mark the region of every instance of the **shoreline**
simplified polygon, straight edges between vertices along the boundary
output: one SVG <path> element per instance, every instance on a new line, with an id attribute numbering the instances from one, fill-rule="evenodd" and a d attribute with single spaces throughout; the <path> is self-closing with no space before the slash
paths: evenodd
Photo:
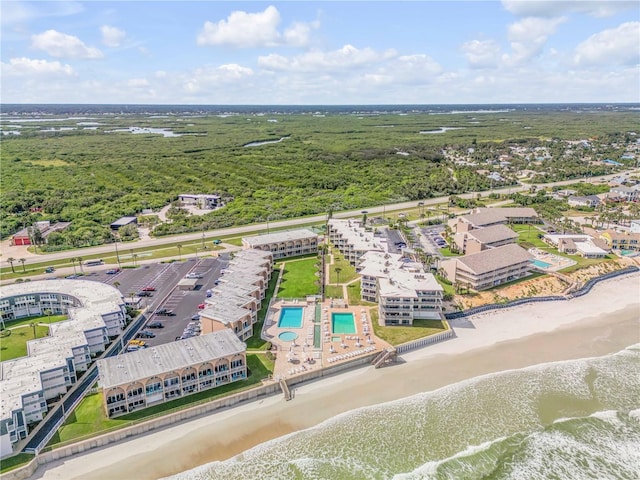
<path id="1" fill-rule="evenodd" d="M 31 478 L 56 479 L 93 479 L 122 478 L 155 479 L 178 473 L 213 461 L 227 459 L 256 445 L 296 431 L 312 427 L 334 416 L 358 408 L 399 399 L 423 392 L 430 391 L 483 375 L 550 362 L 605 355 L 639 342 L 640 274 L 634 274 L 600 283 L 588 295 L 566 302 L 550 302 L 527 305 L 452 321 L 457 338 L 403 354 L 401 364 L 376 370 L 371 367 L 360 368 L 293 387 L 294 399 L 289 403 L 278 395 L 210 414 L 193 420 L 40 467 Z"/>

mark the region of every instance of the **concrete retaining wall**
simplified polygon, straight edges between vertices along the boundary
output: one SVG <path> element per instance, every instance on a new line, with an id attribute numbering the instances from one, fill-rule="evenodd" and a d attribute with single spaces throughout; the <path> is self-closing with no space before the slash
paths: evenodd
<path id="1" fill-rule="evenodd" d="M 440 342 L 455 337 L 455 333 L 449 325 L 449 329 L 447 331 L 443 332 L 413 341 L 409 342 L 396 346 L 396 350 L 398 354 L 400 354 L 411 350 Z"/>

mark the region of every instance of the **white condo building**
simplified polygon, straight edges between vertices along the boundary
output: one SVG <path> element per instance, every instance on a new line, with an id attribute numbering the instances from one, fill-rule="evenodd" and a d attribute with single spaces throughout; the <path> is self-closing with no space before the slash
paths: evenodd
<path id="1" fill-rule="evenodd" d="M 318 252 L 318 235 L 309 229 L 295 229 L 297 230 L 282 231 L 246 237 L 242 238 L 243 249 L 253 249 L 272 252 L 275 259 L 305 255 L 314 254 Z"/>
<path id="2" fill-rule="evenodd" d="M 126 321 L 125 302 L 120 292 L 112 286 L 97 282 L 81 280 L 55 280 L 51 281 L 35 281 L 5 286 L 0 289 L 0 309 L 4 321 L 38 315 L 68 315 L 68 320 L 50 324 L 47 337 L 27 342 L 27 356 L 0 362 L 0 457 L 12 454 L 12 445 L 27 436 L 29 425 L 42 419 L 48 409 L 47 402 L 65 394 L 76 381 L 79 373 L 87 370 L 94 356 L 104 351 L 111 340 L 122 332 Z"/>
<path id="3" fill-rule="evenodd" d="M 362 226 L 360 221 L 348 219 L 344 220 L 338 219 L 331 219 L 328 223 L 328 232 L 330 242 L 342 253 L 346 260 L 353 265 L 357 265 L 363 255 L 367 252 L 371 251 L 386 252 L 387 248 L 386 242 L 381 239 L 374 236 L 373 232 L 367 231 Z"/>

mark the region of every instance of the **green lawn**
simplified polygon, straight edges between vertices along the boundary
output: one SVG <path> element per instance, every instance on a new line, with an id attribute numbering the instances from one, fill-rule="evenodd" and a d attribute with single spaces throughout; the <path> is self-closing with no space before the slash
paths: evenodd
<path id="1" fill-rule="evenodd" d="M 284 273 L 277 296 L 281 298 L 302 298 L 308 295 L 314 295 L 318 294 L 319 290 L 317 270 L 316 264 L 318 260 L 316 256 L 299 260 L 288 260 L 285 262 Z"/>
<path id="2" fill-rule="evenodd" d="M 273 297 L 279 273 L 279 269 L 276 267 L 273 272 L 264 298 L 261 304 L 261 308 L 258 313 L 258 318 L 257 322 L 253 327 L 253 334 L 246 342 L 248 349 L 265 349 L 267 346 L 267 342 L 261 338 L 261 332 L 271 299 Z"/>
<path id="3" fill-rule="evenodd" d="M 98 435 L 110 430 L 121 428 L 157 415 L 166 414 L 173 410 L 177 410 L 189 407 L 197 403 L 203 403 L 225 395 L 232 394 L 255 386 L 273 372 L 268 368 L 269 362 L 264 354 L 247 354 L 247 365 L 250 373 L 247 379 L 218 387 L 191 395 L 112 419 L 107 418 L 102 407 L 102 392 L 86 396 L 47 445 L 53 447 L 60 443 L 71 441 Z"/>
<path id="4" fill-rule="evenodd" d="M 19 453 L 10 457 L 5 458 L 4 457 L 0 463 L 0 473 L 4 473 L 20 467 L 28 463 L 36 457 L 33 454 Z"/>
<path id="5" fill-rule="evenodd" d="M 27 349 L 26 345 L 27 341 L 37 338 L 42 338 L 47 336 L 49 331 L 49 326 L 44 326 L 36 325 L 34 338 L 34 329 L 27 325 L 4 331 L 7 336 L 0 337 L 0 361 L 4 361 L 17 358 L 22 357 L 27 355 Z"/>
<path id="6" fill-rule="evenodd" d="M 35 316 L 23 318 L 16 320 L 9 320 L 5 322 L 5 328 L 11 328 L 17 326 L 28 325 L 31 323 L 54 323 L 66 320 L 68 317 L 65 315 L 54 315 L 48 316 Z"/>
<path id="7" fill-rule="evenodd" d="M 326 285 L 325 288 L 325 297 L 327 298 L 342 299 L 344 296 L 343 289 L 342 285 Z"/>
<path id="8" fill-rule="evenodd" d="M 349 262 L 345 260 L 342 254 L 335 248 L 332 248 L 334 261 L 332 265 L 329 266 L 329 284 L 347 283 L 359 277 L 354 268 Z M 336 267 L 340 269 L 339 276 L 336 271 Z"/>
<path id="9" fill-rule="evenodd" d="M 348 285 L 347 284 L 348 303 L 351 305 L 356 305 L 373 306 L 377 304 L 361 300 L 361 280 L 356 281 Z"/>
<path id="10" fill-rule="evenodd" d="M 441 320 L 414 320 L 413 326 L 394 326 L 386 327 L 378 325 L 377 320 L 378 313 L 375 309 L 375 315 L 371 312 L 373 328 L 376 335 L 380 338 L 395 346 L 411 341 L 446 331 L 447 329 L 446 325 Z"/>
<path id="11" fill-rule="evenodd" d="M 517 243 L 524 248 L 528 248 L 535 247 L 545 251 L 555 250 L 541 240 L 542 239 L 537 236 L 544 233 L 534 225 L 516 224 L 509 227 L 516 232 L 519 236 L 517 240 Z"/>

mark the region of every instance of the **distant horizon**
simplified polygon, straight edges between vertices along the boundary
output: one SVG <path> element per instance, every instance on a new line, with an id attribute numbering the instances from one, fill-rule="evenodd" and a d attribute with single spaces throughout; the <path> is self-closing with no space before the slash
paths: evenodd
<path id="1" fill-rule="evenodd" d="M 583 1 L 459 0 L 455 1 L 367 2 L 354 1 L 256 2 L 151 0 L 147 1 L 15 1 L 0 2 L 2 99 L 9 104 L 94 105 L 410 105 L 609 103 L 640 102 L 640 12 L 635 1 Z"/>

